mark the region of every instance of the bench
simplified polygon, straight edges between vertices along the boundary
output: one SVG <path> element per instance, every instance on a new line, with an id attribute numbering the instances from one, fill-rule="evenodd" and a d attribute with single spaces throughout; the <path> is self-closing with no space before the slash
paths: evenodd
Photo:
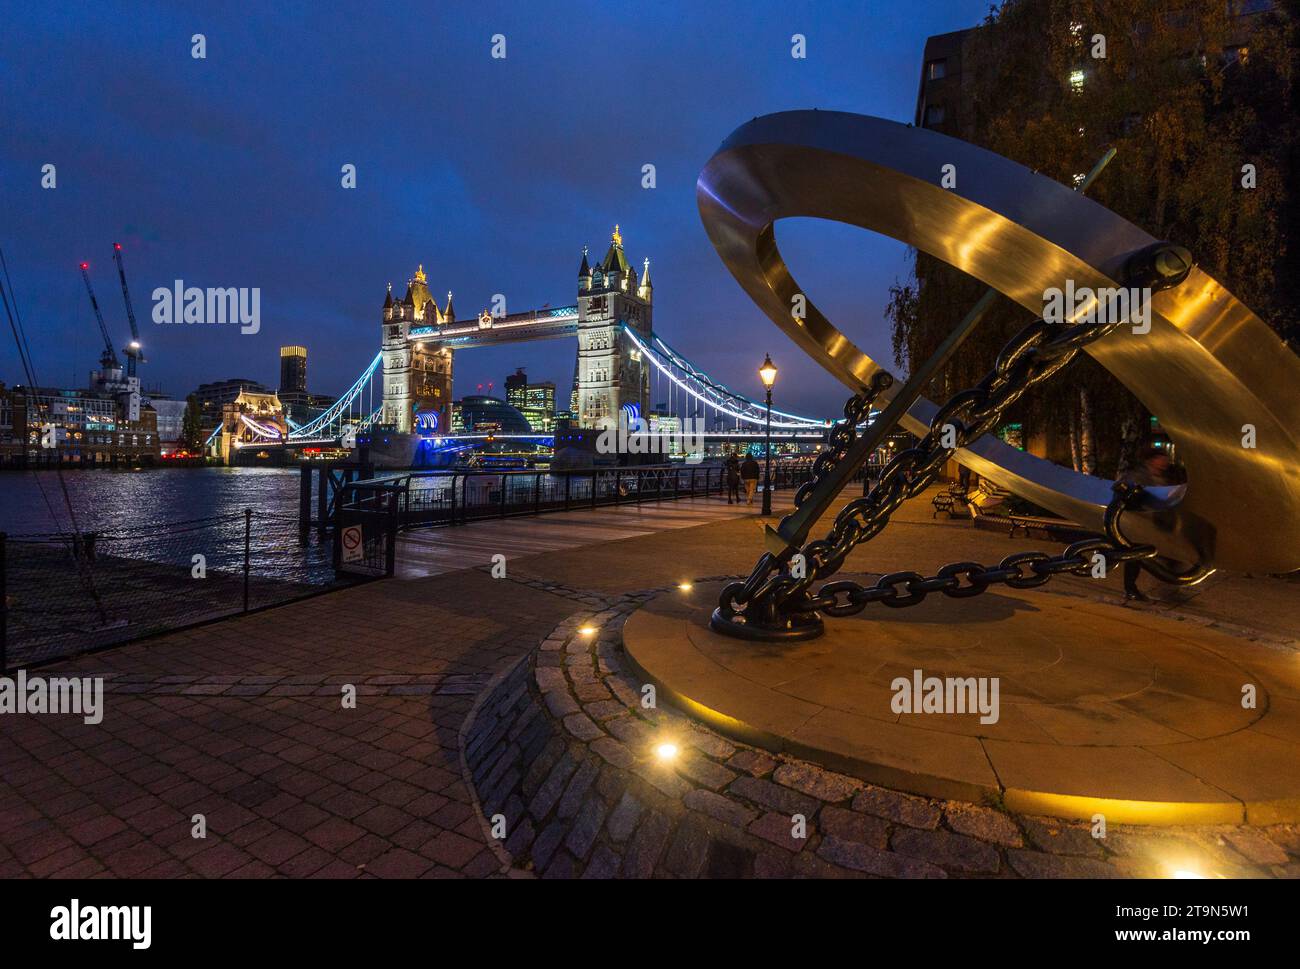
<path id="1" fill-rule="evenodd" d="M 954 485 L 936 494 L 932 500 L 933 511 L 932 518 L 936 517 L 939 512 L 944 512 L 951 517 L 955 508 L 959 505 L 965 507 L 967 503 L 967 495 L 960 485 Z"/>

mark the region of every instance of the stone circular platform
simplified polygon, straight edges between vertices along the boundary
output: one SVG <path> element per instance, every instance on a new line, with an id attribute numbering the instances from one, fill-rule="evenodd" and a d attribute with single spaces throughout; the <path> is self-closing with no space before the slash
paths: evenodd
<path id="1" fill-rule="evenodd" d="M 766 645 L 725 637 L 707 627 L 720 582 L 661 594 L 630 615 L 623 634 L 627 655 L 658 690 L 717 729 L 757 746 L 790 753 L 882 785 L 935 797 L 1001 801 L 1011 811 L 1144 824 L 1265 823 L 1300 820 L 1300 655 L 1145 611 L 1037 590 L 1004 590 L 961 601 L 938 596 L 901 611 L 872 607 L 855 618 L 827 620 L 826 636 L 800 644 Z M 900 711 L 901 679 L 914 684 L 919 669 L 924 695 L 928 678 L 984 678 L 986 701 L 997 679 L 997 722 L 981 722 L 981 713 Z M 1243 707 L 1243 688 L 1254 687 L 1254 707 Z"/>

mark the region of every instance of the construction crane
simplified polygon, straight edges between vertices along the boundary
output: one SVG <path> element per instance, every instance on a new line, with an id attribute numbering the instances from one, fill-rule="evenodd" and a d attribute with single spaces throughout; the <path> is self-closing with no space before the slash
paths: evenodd
<path id="1" fill-rule="evenodd" d="M 142 352 L 139 332 L 125 276 L 122 258 L 122 248 L 121 244 L 114 242 L 114 256 L 118 269 L 124 301 L 131 333 L 131 340 L 127 347 L 122 349 L 127 359 L 127 377 L 136 376 L 137 364 L 147 362 Z"/>
<path id="2" fill-rule="evenodd" d="M 88 274 L 88 263 L 84 262 L 79 265 L 100 330 L 106 347 L 100 358 L 101 367 L 121 370 L 121 366 L 112 347 L 112 342 L 94 293 Z"/>

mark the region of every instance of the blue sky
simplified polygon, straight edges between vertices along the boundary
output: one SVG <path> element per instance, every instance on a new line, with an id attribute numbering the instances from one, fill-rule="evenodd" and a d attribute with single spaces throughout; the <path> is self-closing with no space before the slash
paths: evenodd
<path id="1" fill-rule="evenodd" d="M 307 345 L 311 390 L 335 394 L 345 388 L 378 348 L 380 310 L 387 281 L 399 292 L 420 262 L 440 299 L 450 288 L 463 318 L 505 293 L 510 311 L 574 302 L 581 246 L 603 255 L 613 223 L 620 222 L 629 259 L 651 258 L 657 332 L 703 368 L 740 391 L 757 392 L 756 368 L 766 350 L 782 369 L 777 395 L 784 406 L 808 413 L 837 413 L 844 393 L 753 308 L 712 251 L 695 209 L 694 180 L 712 152 L 735 127 L 759 114 L 808 106 L 912 120 L 925 37 L 974 25 L 987 12 L 987 0 L 944 0 L 938 3 L 600 2 L 514 3 L 80 3 L 10 6 L 0 44 L 0 235 L 42 383 L 81 386 L 102 348 L 77 266 L 86 259 L 116 347 L 128 334 L 110 244 L 121 241 L 149 362 L 141 371 L 146 383 L 181 397 L 201 381 L 241 375 L 276 385 L 280 344 Z M 798 220 L 778 225 L 778 238 L 797 276 L 823 309 L 870 352 L 891 363 L 883 310 L 891 280 L 906 273 L 903 246 L 847 226 Z M 149 293 L 179 278 L 194 286 L 261 287 L 262 329 L 255 337 L 218 327 L 154 326 Z M 530 376 L 569 387 L 575 347 L 565 341 L 465 352 L 455 358 L 457 395 L 526 365 Z M 22 382 L 8 326 L 0 343 L 0 381 Z M 58 188 L 41 189 L 41 166 L 57 165 Z M 339 186 L 344 163 L 357 165 L 357 189 Z M 807 36 L 807 58 L 789 56 L 793 33 Z M 493 34 L 506 35 L 506 59 L 489 56 Z M 190 37 L 206 36 L 207 58 L 192 59 Z M 656 165 L 657 188 L 640 187 L 645 163 Z"/>

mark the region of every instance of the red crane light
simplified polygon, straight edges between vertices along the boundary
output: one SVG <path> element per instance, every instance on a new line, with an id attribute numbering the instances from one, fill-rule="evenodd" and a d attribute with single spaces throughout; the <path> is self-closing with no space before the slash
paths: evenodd
<path id="1" fill-rule="evenodd" d="M 84 270 L 88 269 L 88 263 L 83 261 L 80 265 L 80 269 Z"/>
<path id="2" fill-rule="evenodd" d="M 121 244 L 117 243 L 114 243 L 114 249 L 117 250 L 121 250 L 122 248 Z"/>

